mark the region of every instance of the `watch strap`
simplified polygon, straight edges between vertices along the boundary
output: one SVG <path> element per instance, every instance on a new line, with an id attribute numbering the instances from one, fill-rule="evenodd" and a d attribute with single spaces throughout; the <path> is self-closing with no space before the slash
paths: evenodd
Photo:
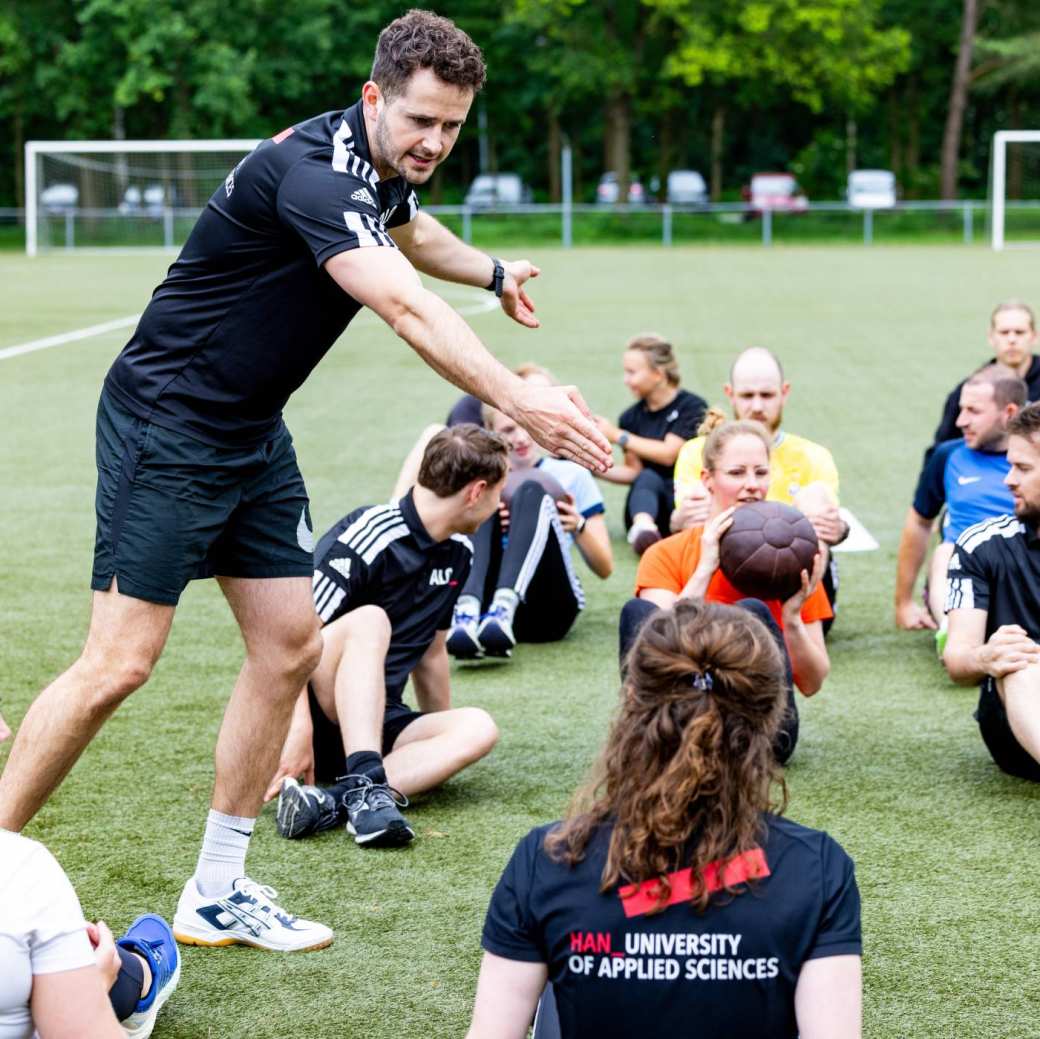
<path id="1" fill-rule="evenodd" d="M 491 257 L 494 265 L 493 274 L 491 281 L 486 287 L 486 291 L 493 291 L 498 298 L 502 298 L 505 273 L 504 266 L 500 260 L 495 257 Z"/>

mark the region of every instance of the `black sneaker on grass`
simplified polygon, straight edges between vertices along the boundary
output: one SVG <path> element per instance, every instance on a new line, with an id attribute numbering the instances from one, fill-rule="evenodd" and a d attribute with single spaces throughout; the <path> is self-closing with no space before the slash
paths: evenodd
<path id="1" fill-rule="evenodd" d="M 346 828 L 359 845 L 373 847 L 388 847 L 405 845 L 414 838 L 414 832 L 398 808 L 408 806 L 408 798 L 385 783 L 376 783 L 367 775 L 355 774 L 345 777 L 353 784 L 341 798 L 348 817 Z"/>
<path id="2" fill-rule="evenodd" d="M 332 793 L 313 785 L 301 784 L 293 777 L 286 777 L 282 783 L 279 795 L 276 818 L 277 830 L 282 837 L 293 839 L 301 838 L 336 827 L 343 822 L 346 814 L 345 810 Z"/>

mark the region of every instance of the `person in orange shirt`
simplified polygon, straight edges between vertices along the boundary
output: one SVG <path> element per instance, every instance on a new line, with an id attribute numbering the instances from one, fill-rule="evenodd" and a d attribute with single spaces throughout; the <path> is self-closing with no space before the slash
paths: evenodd
<path id="1" fill-rule="evenodd" d="M 821 623 L 833 615 L 820 581 L 824 564 L 822 554 L 816 556 L 812 573 L 803 570 L 801 588 L 786 601 L 753 599 L 742 594 L 719 569 L 719 540 L 732 523 L 733 513 L 738 506 L 765 499 L 770 481 L 770 438 L 763 425 L 752 421 L 724 421 L 710 432 L 704 447 L 702 481 L 712 497 L 708 522 L 665 539 L 648 549 L 638 567 L 635 594 L 622 610 L 619 632 L 623 659 L 644 621 L 657 608 L 669 608 L 680 599 L 699 599 L 739 605 L 753 613 L 769 627 L 785 653 L 788 671 L 789 711 L 774 748 L 781 763 L 790 757 L 797 739 L 798 717 L 793 692 L 794 685 L 807 697 L 821 689 L 830 666 Z"/>

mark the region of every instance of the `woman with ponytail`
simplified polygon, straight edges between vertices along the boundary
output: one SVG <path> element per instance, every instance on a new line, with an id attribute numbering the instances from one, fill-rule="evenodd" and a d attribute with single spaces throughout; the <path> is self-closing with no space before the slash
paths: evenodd
<path id="1" fill-rule="evenodd" d="M 674 466 L 683 444 L 694 435 L 707 405 L 701 397 L 682 388 L 679 366 L 672 345 L 659 335 L 646 333 L 629 340 L 623 355 L 624 383 L 638 401 L 622 413 L 616 425 L 600 415 L 595 419 L 604 436 L 623 450 L 623 461 L 601 475 L 610 482 L 630 485 L 625 505 L 625 523 L 629 541 L 638 556 L 669 532 L 674 493 Z"/>
<path id="2" fill-rule="evenodd" d="M 552 983 L 562 1039 L 649 1039 L 693 1035 L 707 1039 L 858 1039 L 861 1019 L 860 906 L 852 861 L 831 837 L 781 818 L 787 790 L 772 750 L 786 702 L 781 654 L 767 627 L 743 609 L 685 599 L 649 618 L 627 658 L 621 704 L 592 780 L 563 822 L 534 830 L 519 844 L 491 899 L 483 934 L 484 955 L 469 1039 L 523 1039 L 546 980 Z"/>

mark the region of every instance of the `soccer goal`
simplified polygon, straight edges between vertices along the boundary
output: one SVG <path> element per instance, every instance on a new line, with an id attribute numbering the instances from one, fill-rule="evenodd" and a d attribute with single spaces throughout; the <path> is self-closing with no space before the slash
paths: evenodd
<path id="1" fill-rule="evenodd" d="M 990 186 L 990 223 L 992 248 L 998 251 L 1010 246 L 1027 245 L 1040 245 L 1040 130 L 1013 130 L 996 132 L 993 141 Z"/>
<path id="2" fill-rule="evenodd" d="M 222 140 L 156 140 L 30 141 L 25 145 L 26 251 L 30 255 L 57 248 L 68 249 L 101 247 L 172 248 L 182 243 L 206 201 L 240 160 L 258 144 L 256 140 L 226 139 Z"/>

